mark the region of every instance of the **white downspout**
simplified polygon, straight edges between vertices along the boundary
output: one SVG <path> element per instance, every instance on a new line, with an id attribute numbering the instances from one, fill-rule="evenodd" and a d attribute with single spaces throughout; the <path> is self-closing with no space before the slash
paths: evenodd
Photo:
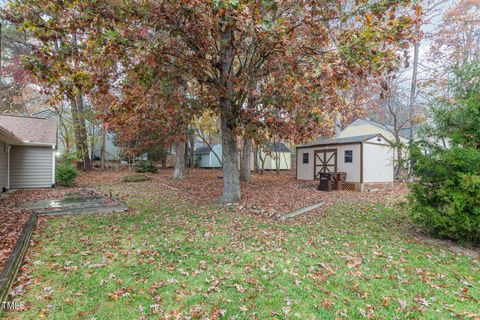
<path id="1" fill-rule="evenodd" d="M 54 145 L 52 147 L 52 187 L 55 187 L 55 183 L 56 167 L 56 156 L 55 151 L 56 149 Z"/>
<path id="2" fill-rule="evenodd" d="M 6 189 L 9 190 L 10 188 L 10 153 L 11 145 L 7 145 L 7 178 Z"/>

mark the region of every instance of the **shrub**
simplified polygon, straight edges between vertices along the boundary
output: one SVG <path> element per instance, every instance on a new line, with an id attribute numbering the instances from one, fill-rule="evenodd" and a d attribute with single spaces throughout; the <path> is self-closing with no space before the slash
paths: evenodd
<path id="1" fill-rule="evenodd" d="M 413 219 L 438 235 L 453 239 L 476 243 L 480 243 L 480 63 L 476 62 L 455 70 L 451 85 L 455 90 L 454 99 L 439 99 L 432 109 L 434 123 L 425 133 L 425 139 L 419 141 L 417 146 L 412 146 L 410 151 L 412 159 L 412 168 L 417 180 L 411 187 L 410 203 Z"/>
<path id="2" fill-rule="evenodd" d="M 435 152 L 427 156 L 418 154 L 414 155 L 415 163 L 415 173 L 419 179 L 411 185 L 410 205 L 413 219 L 428 230 L 440 236 L 475 243 L 480 243 L 480 175 L 480 154 L 476 149 L 455 148 Z"/>
<path id="3" fill-rule="evenodd" d="M 147 176 L 139 174 L 135 174 L 137 175 L 132 175 L 126 176 L 122 178 L 122 182 L 141 182 L 151 180 L 151 178 Z"/>
<path id="4" fill-rule="evenodd" d="M 139 161 L 135 166 L 135 172 L 140 173 L 155 173 L 158 171 L 156 165 L 157 164 L 153 161 Z"/>
<path id="5" fill-rule="evenodd" d="M 78 171 L 77 170 L 72 164 L 68 162 L 64 162 L 64 163 L 59 164 L 56 169 L 56 180 L 57 184 L 61 186 L 68 187 L 73 186 L 75 180 L 78 175 Z"/>

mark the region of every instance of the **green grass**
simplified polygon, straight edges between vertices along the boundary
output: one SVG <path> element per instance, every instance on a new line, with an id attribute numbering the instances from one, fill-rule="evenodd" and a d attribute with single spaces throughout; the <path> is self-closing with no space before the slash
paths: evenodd
<path id="1" fill-rule="evenodd" d="M 453 253 L 446 248 L 417 241 L 406 231 L 404 210 L 400 207 L 390 207 L 362 204 L 334 207 L 321 219 L 312 219 L 309 224 L 261 221 L 218 207 L 194 207 L 166 192 L 136 189 L 137 193 L 130 197 L 131 212 L 111 215 L 66 217 L 49 219 L 41 233 L 34 238 L 37 242 L 30 250 L 32 284 L 28 286 L 26 294 L 18 299 L 27 302 L 28 310 L 7 314 L 11 317 L 33 319 L 41 315 L 56 319 L 137 319 L 143 316 L 153 319 L 177 315 L 201 318 L 249 318 L 306 319 L 361 318 L 371 316 L 384 319 L 401 318 L 439 319 L 474 316 L 478 309 L 480 273 L 478 260 Z M 117 192 L 127 192 L 119 186 Z"/>

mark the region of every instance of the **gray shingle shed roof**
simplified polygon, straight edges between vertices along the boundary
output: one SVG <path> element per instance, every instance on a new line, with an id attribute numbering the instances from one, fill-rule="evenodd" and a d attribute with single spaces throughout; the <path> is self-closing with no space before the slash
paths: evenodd
<path id="1" fill-rule="evenodd" d="M 195 150 L 194 154 L 197 155 L 202 155 L 209 154 L 211 151 L 210 147 L 205 145 L 202 145 Z M 213 148 L 217 145 L 213 145 L 211 147 Z"/>
<path id="2" fill-rule="evenodd" d="M 292 152 L 285 144 L 280 142 L 275 142 L 277 143 L 269 143 L 267 146 L 268 149 L 273 152 L 283 152 L 290 153 Z"/>
<path id="3" fill-rule="evenodd" d="M 338 138 L 320 137 L 313 141 L 309 143 L 298 146 L 297 148 L 302 148 L 314 146 L 329 145 L 341 144 L 360 143 L 375 137 L 380 136 L 384 138 L 386 140 L 382 135 L 378 134 L 368 134 L 370 135 L 366 135 L 354 136 L 350 137 Z"/>
<path id="4" fill-rule="evenodd" d="M 57 139 L 57 121 L 54 119 L 49 119 L 34 117 L 29 117 L 13 115 L 0 115 L 0 126 L 4 128 L 19 138 L 25 143 L 40 144 L 45 144 L 56 145 Z"/>

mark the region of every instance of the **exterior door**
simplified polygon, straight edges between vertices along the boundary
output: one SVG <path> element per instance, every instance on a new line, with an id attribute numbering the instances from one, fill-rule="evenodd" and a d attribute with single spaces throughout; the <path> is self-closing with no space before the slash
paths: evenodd
<path id="1" fill-rule="evenodd" d="M 320 173 L 331 173 L 337 171 L 337 149 L 328 149 L 326 150 L 318 150 L 314 151 L 314 179 L 318 177 Z"/>

